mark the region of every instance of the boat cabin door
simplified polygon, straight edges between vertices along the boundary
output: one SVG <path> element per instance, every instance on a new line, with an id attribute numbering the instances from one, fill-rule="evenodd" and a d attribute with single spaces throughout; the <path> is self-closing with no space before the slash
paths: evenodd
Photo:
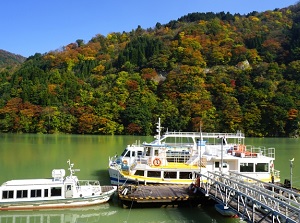
<path id="1" fill-rule="evenodd" d="M 73 196 L 73 185 L 71 184 L 66 184 L 65 187 L 65 197 L 68 198 L 72 198 Z"/>

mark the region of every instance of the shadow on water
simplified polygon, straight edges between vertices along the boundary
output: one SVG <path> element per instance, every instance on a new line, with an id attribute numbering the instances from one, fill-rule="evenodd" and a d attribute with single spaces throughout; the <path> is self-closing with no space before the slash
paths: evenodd
<path id="1" fill-rule="evenodd" d="M 110 184 L 110 179 L 109 175 L 108 170 L 106 170 L 100 169 L 102 170 L 97 170 L 92 172 L 92 176 L 93 176 L 97 177 L 97 181 L 98 179 L 100 183 L 102 185 L 110 185 L 111 183 Z"/>

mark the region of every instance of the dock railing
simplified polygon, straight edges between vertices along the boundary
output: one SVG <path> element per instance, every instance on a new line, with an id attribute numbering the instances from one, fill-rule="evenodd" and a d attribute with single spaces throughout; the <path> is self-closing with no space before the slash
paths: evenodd
<path id="1" fill-rule="evenodd" d="M 220 172 L 208 172 L 204 174 L 200 174 L 201 179 L 199 188 L 201 192 L 217 201 L 218 202 L 228 206 L 235 210 L 241 216 L 252 222 L 300 222 L 300 195 L 292 191 L 275 185 L 276 184 L 266 183 L 252 178 L 252 183 L 245 182 L 242 178 L 242 174 L 235 173 L 223 174 Z"/>

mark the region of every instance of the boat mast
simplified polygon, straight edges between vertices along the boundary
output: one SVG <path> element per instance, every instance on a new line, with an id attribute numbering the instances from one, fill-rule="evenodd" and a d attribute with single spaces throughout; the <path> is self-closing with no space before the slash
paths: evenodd
<path id="1" fill-rule="evenodd" d="M 161 126 L 160 117 L 157 124 L 157 129 L 156 130 L 158 134 L 156 137 L 157 137 L 158 144 L 161 144 Z"/>
<path id="2" fill-rule="evenodd" d="M 69 164 L 69 168 L 68 169 L 70 172 L 70 177 L 74 176 L 72 175 L 75 174 L 76 171 L 80 171 L 80 169 L 73 169 L 74 164 L 72 163 L 71 163 L 70 159 L 66 162 Z"/>

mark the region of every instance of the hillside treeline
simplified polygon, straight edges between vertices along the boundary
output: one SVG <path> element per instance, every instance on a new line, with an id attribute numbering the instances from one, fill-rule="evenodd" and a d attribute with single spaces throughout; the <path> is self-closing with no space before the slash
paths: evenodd
<path id="1" fill-rule="evenodd" d="M 11 72 L 7 70 L 0 73 L 0 132 L 48 133 L 101 134 L 130 134 L 149 135 L 155 133 L 155 124 L 160 116 L 163 126 L 169 130 L 186 131 L 199 131 L 200 127 L 204 132 L 234 132 L 241 129 L 248 136 L 289 137 L 299 135 L 300 77 L 300 6 L 297 4 L 287 8 L 259 13 L 255 12 L 244 15 L 225 13 L 192 13 L 165 24 L 158 23 L 152 28 L 144 29 L 139 26 L 130 32 L 111 33 L 106 36 L 99 34 L 86 43 L 80 39 L 60 49 L 43 54 L 38 53 L 28 58 L 18 69 Z"/>

